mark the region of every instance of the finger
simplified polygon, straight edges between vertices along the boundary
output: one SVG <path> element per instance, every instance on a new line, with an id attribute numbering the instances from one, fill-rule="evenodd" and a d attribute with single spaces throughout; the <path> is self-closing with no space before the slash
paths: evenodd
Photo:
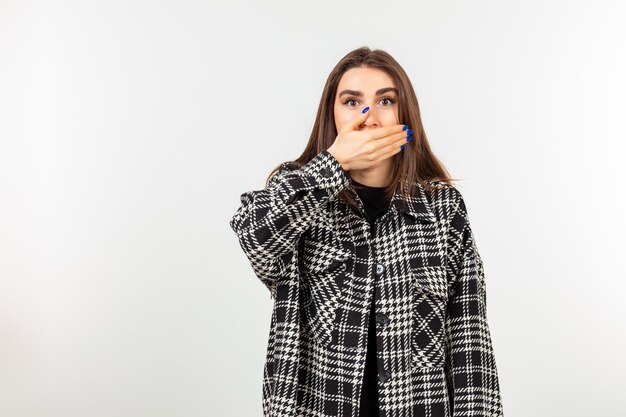
<path id="1" fill-rule="evenodd" d="M 406 142 L 399 145 L 396 145 L 398 144 L 388 146 L 385 150 L 385 151 L 382 155 L 381 160 L 384 160 L 391 157 L 400 152 L 406 152 L 408 151 Z M 401 147 L 404 146 L 404 149 Z"/>
<path id="2" fill-rule="evenodd" d="M 381 148 L 383 159 L 390 157 L 397 153 L 402 151 L 408 147 L 408 142 L 406 136 L 399 136 L 399 134 L 395 134 L 390 136 L 387 144 Z"/>
<path id="3" fill-rule="evenodd" d="M 342 127 L 341 131 L 351 131 L 358 130 L 358 127 L 366 120 L 369 115 L 370 108 L 366 107 L 364 112 L 358 113 L 357 114 L 354 118 L 349 121 Z"/>
<path id="4" fill-rule="evenodd" d="M 407 142 L 407 138 L 409 137 L 408 130 L 404 131 L 400 131 L 379 139 L 375 143 L 374 141 L 375 146 L 384 151 L 386 151 L 391 148 L 395 147 L 399 147 Z"/>
<path id="5" fill-rule="evenodd" d="M 394 134 L 398 134 L 399 133 L 405 137 L 408 135 L 409 129 L 407 125 L 401 124 L 393 124 L 395 125 L 385 126 L 380 128 L 374 129 L 368 131 L 372 136 L 372 138 L 377 140 L 386 138 Z"/>

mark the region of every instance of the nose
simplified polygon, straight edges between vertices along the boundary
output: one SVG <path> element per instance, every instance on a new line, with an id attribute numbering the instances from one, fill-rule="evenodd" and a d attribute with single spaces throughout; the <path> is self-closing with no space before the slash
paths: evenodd
<path id="1" fill-rule="evenodd" d="M 379 126 L 379 123 L 377 115 L 377 111 L 374 106 L 370 105 L 370 109 L 368 111 L 368 116 L 364 122 L 362 124 L 363 127 L 370 127 L 374 128 Z"/>

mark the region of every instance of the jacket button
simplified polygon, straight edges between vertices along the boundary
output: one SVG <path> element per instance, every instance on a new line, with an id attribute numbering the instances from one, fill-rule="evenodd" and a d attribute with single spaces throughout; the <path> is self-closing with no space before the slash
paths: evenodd
<path id="1" fill-rule="evenodd" d="M 377 264 L 376 267 L 376 275 L 380 275 L 382 274 L 384 270 L 384 266 L 381 264 Z"/>
<path id="2" fill-rule="evenodd" d="M 322 176 L 327 178 L 331 176 L 331 172 L 328 167 L 323 167 L 320 171 L 320 173 Z"/>
<path id="3" fill-rule="evenodd" d="M 389 324 L 389 320 L 388 316 L 382 313 L 377 313 L 376 316 L 376 324 L 382 327 L 386 326 Z"/>
<path id="4" fill-rule="evenodd" d="M 378 375 L 379 381 L 383 383 L 387 381 L 391 378 L 391 374 L 389 371 L 385 370 L 381 370 Z"/>

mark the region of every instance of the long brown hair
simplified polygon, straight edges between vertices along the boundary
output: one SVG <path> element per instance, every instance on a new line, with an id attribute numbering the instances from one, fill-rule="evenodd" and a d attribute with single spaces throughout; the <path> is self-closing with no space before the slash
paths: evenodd
<path id="1" fill-rule="evenodd" d="M 398 90 L 398 108 L 399 123 L 409 125 L 413 132 L 413 139 L 405 144 L 405 149 L 393 156 L 392 181 L 385 191 L 388 199 L 399 189 L 403 199 L 407 201 L 407 195 L 416 193 L 415 184 L 419 183 L 428 192 L 440 187 L 427 183 L 431 181 L 452 185 L 453 180 L 444 166 L 432 152 L 422 123 L 418 101 L 412 85 L 405 71 L 389 53 L 379 49 L 372 50 L 368 47 L 361 47 L 350 52 L 341 59 L 328 76 L 320 101 L 315 121 L 307 144 L 302 154 L 296 160 L 285 162 L 291 165 L 301 166 L 332 145 L 338 133 L 336 129 L 334 117 L 334 102 L 340 80 L 344 73 L 350 69 L 360 67 L 376 68 L 386 72 L 396 83 Z M 356 205 L 353 195 L 344 189 L 337 197 L 352 207 Z M 268 177 L 267 182 L 280 168 L 284 163 L 275 167 Z"/>

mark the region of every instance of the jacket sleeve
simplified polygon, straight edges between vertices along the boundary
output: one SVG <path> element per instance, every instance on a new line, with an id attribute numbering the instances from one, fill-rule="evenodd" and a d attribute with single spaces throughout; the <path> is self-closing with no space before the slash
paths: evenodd
<path id="1" fill-rule="evenodd" d="M 241 204 L 229 222 L 230 226 L 237 235 L 241 247 L 257 276 L 270 292 L 271 298 L 275 298 L 277 282 L 297 251 L 298 241 L 303 232 L 307 230 L 314 220 L 316 215 L 324 205 L 349 184 L 350 177 L 337 160 L 327 150 L 323 150 L 311 160 L 299 168 L 294 169 L 283 163 L 279 172 L 273 176 L 264 190 L 250 191 L 241 194 Z"/>
<path id="2" fill-rule="evenodd" d="M 503 412 L 498 375 L 487 318 L 486 303 L 486 285 L 483 266 L 471 228 L 465 203 L 460 193 L 455 188 L 457 196 L 456 208 L 450 220 L 448 255 L 448 265 L 452 278 L 446 325 L 446 373 L 452 408 L 452 416 L 501 417 Z"/>

